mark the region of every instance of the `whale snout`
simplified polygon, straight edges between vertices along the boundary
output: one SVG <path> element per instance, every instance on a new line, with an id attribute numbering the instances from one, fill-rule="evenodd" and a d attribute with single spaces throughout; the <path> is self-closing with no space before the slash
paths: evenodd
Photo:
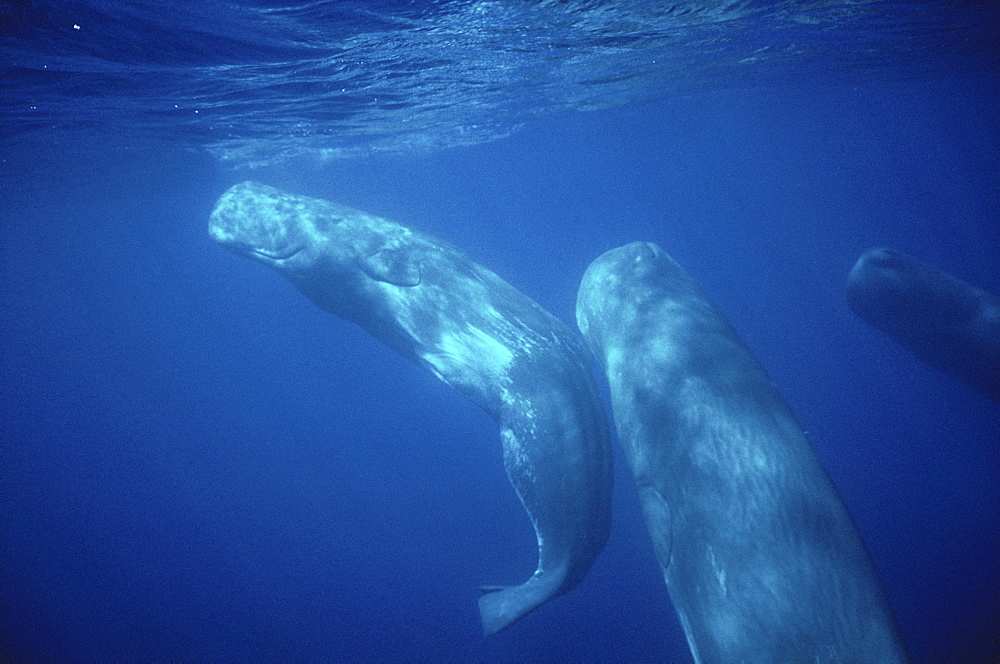
<path id="1" fill-rule="evenodd" d="M 230 188 L 219 200 L 210 216 L 209 233 L 214 240 L 234 252 L 272 265 L 286 261 L 302 252 L 308 244 L 298 209 L 280 197 L 285 196 L 270 187 L 251 182 L 245 182 Z"/>
<path id="2" fill-rule="evenodd" d="M 848 275 L 847 288 L 847 297 L 852 306 L 863 306 L 868 300 L 885 298 L 889 294 L 904 289 L 905 281 L 902 269 L 905 256 L 893 250 L 878 247 L 865 252 L 857 261 Z"/>
<path id="3" fill-rule="evenodd" d="M 902 254 L 889 248 L 875 248 L 867 251 L 859 258 L 857 265 L 886 266 L 892 265 L 900 261 Z"/>
<path id="4" fill-rule="evenodd" d="M 282 229 L 247 217 L 234 219 L 223 213 L 213 214 L 209 227 L 209 235 L 217 242 L 235 253 L 267 262 L 278 262 L 290 259 L 304 250 L 306 244 Z"/>

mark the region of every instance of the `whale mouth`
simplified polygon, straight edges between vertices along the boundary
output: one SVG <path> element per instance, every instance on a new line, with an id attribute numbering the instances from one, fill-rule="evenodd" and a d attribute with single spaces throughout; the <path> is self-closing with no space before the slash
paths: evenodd
<path id="1" fill-rule="evenodd" d="M 275 261 L 281 261 L 288 260 L 302 251 L 303 247 L 298 247 L 287 251 L 278 253 L 266 251 L 258 249 L 250 249 L 251 253 L 264 258 Z"/>

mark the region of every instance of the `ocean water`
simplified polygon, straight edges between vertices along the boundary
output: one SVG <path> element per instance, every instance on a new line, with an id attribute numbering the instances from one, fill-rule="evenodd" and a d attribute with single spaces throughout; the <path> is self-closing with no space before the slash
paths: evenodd
<path id="1" fill-rule="evenodd" d="M 456 244 L 571 325 L 577 285 L 589 262 L 607 249 L 638 239 L 657 242 L 695 278 L 758 356 L 798 417 L 859 527 L 915 662 L 988 662 L 1000 656 L 1000 406 L 916 359 L 849 312 L 843 294 L 847 273 L 864 249 L 887 245 L 1000 294 L 1000 11 L 990 2 L 521 2 L 36 2 L 0 1 L 0 661 L 692 661 L 654 559 L 627 465 L 616 448 L 614 521 L 610 543 L 582 584 L 494 637 L 480 635 L 478 585 L 520 583 L 534 570 L 536 547 L 529 520 L 504 475 L 497 426 L 477 407 L 358 328 L 319 310 L 272 270 L 224 251 L 207 234 L 208 215 L 223 190 L 245 178 L 340 202 L 398 221 Z"/>

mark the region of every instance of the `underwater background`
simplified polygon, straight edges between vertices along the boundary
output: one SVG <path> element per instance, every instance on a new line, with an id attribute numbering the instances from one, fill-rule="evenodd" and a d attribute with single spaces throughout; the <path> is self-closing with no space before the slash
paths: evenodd
<path id="1" fill-rule="evenodd" d="M 275 272 L 223 250 L 206 233 L 214 201 L 229 185 L 248 179 L 364 209 L 453 243 L 571 325 L 578 282 L 591 259 L 633 239 L 655 241 L 684 266 L 744 338 L 796 413 L 862 534 L 915 662 L 988 662 L 1000 656 L 1000 406 L 920 361 L 852 314 L 843 299 L 847 273 L 863 250 L 880 245 L 904 251 L 993 293 L 1000 293 L 1000 13 L 993 2 L 762 2 L 528 1 L 90 2 L 0 1 L 0 661 L 692 661 L 654 558 L 628 468 L 617 446 L 612 538 L 583 583 L 496 636 L 482 637 L 477 607 L 478 585 L 522 583 L 535 568 L 536 544 L 530 523 L 504 474 L 497 427 L 483 411 L 355 326 L 316 308 Z"/>

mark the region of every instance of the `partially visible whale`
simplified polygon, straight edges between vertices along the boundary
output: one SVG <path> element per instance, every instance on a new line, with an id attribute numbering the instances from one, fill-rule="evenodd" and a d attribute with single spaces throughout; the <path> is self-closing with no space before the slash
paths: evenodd
<path id="1" fill-rule="evenodd" d="M 962 381 L 993 400 L 1000 401 L 1000 297 L 974 287 L 955 277 L 904 254 L 888 249 L 871 249 L 863 254 L 850 272 L 846 292 L 849 306 L 858 316 L 896 341 L 918 358 Z"/>
<path id="2" fill-rule="evenodd" d="M 898 631 L 867 554 L 847 512 L 795 418 L 753 355 L 697 285 L 655 243 L 637 242 L 606 252 L 591 264 L 584 275 L 577 299 L 577 324 L 606 371 L 618 434 L 632 469 L 659 564 L 695 662 L 816 662 L 887 663 L 907 660 Z"/>
<path id="3" fill-rule="evenodd" d="M 499 631 L 548 600 L 572 589 L 585 575 L 609 537 L 612 472 L 608 425 L 590 370 L 590 355 L 579 336 L 525 295 L 453 247 L 404 226 L 326 201 L 288 194 L 261 184 L 246 181 L 223 193 L 210 217 L 210 236 L 233 251 L 275 268 L 320 308 L 357 323 L 394 350 L 428 370 L 487 411 L 500 426 L 506 472 L 534 524 L 540 554 L 536 571 L 522 586 L 488 588 L 478 601 L 485 634 Z"/>

